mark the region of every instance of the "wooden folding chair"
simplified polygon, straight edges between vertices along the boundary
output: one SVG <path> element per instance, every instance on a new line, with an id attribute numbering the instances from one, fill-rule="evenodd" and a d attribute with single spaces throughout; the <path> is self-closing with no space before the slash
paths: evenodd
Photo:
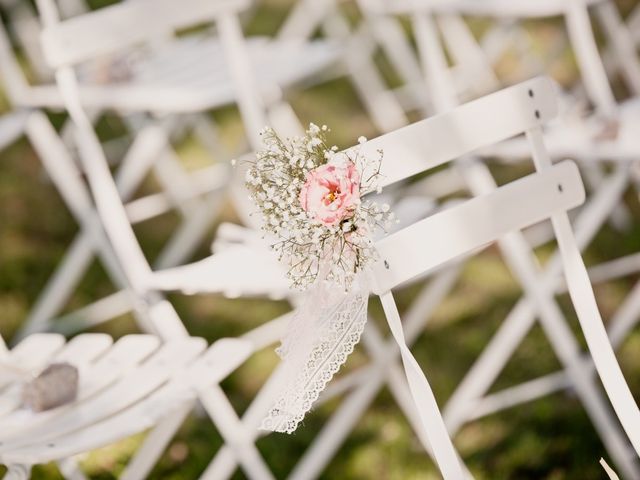
<path id="1" fill-rule="evenodd" d="M 453 151 L 463 154 L 481 146 L 495 143 L 518 134 L 518 129 L 531 130 L 554 117 L 555 96 L 550 81 L 534 80 L 471 103 L 460 108 L 376 139 L 366 144 L 367 151 L 373 152 L 380 148 L 394 161 L 385 164 L 385 181 L 392 181 L 415 169 L 439 165 L 436 159 L 451 154 L 447 159 L 453 159 L 456 155 Z M 348 397 L 291 474 L 291 478 L 303 479 L 314 478 L 320 473 L 385 381 L 394 382 L 397 378 L 398 367 L 389 360 L 393 357 L 379 355 L 365 373 L 358 372 L 345 382 L 338 381 L 326 390 L 332 394 L 349 390 Z M 627 443 L 615 426 L 611 415 L 594 383 L 580 379 L 578 389 L 590 395 L 585 401 L 588 409 L 593 413 L 594 422 L 608 444 L 612 455 L 633 473 L 635 467 L 627 455 Z M 576 342 L 555 311 L 545 323 L 545 330 L 560 328 L 561 340 L 552 340 L 552 346 L 562 359 L 575 367 L 579 361 Z M 510 258 L 520 277 L 525 276 L 533 296 L 549 310 L 549 299 L 543 289 L 548 287 L 538 280 L 537 269 L 522 253 L 519 260 L 513 253 Z M 225 478 L 232 474 L 235 464 L 228 450 L 222 449 L 207 470 L 205 478 Z M 521 236 L 512 235 L 500 241 L 502 249 L 521 251 L 528 249 Z M 250 407 L 243 418 L 249 433 L 258 426 L 264 411 Z M 407 326 L 407 340 L 411 341 L 420 331 L 425 320 L 409 315 Z M 592 347 L 610 351 L 610 347 L 594 344 L 594 337 L 602 338 L 602 331 L 592 326 L 597 324 L 592 316 L 586 329 Z M 447 276 L 442 276 L 431 294 L 431 302 L 449 288 Z M 416 426 L 405 396 L 397 397 L 412 425 Z M 454 240 L 441 239 L 435 245 L 450 245 Z M 391 343 L 387 355 L 398 355 Z M 473 112 L 468 119 L 465 115 L 458 116 L 458 111 Z M 451 139 L 451 146 L 445 141 L 442 145 L 438 140 L 443 138 Z M 634 406 L 629 412 L 631 418 L 638 413 Z M 583 368 L 579 378 L 585 379 L 587 370 Z M 417 263 L 421 257 L 417 254 L 410 258 Z M 426 126 L 437 125 L 443 129 L 431 129 Z M 615 395 L 617 386 L 608 391 Z M 627 391 L 624 403 L 631 398 Z M 581 309 L 580 314 L 584 320 L 585 310 Z M 490 188 L 482 195 L 490 195 Z M 255 402 L 261 403 L 259 394 Z M 539 133 L 530 133 L 535 138 Z M 396 254 L 404 249 L 395 249 Z M 616 457 L 616 447 L 620 452 Z M 418 420 L 418 433 L 421 438 Z"/>
<path id="2" fill-rule="evenodd" d="M 466 473 L 452 446 L 427 381 L 407 346 L 391 289 L 473 252 L 514 231 L 552 217 L 562 249 L 568 283 L 576 303 L 578 295 L 582 304 L 576 306 L 596 364 L 606 388 L 625 426 L 633 425 L 640 416 L 629 394 L 599 320 L 591 289 L 571 232 L 566 211 L 584 201 L 584 192 L 576 166 L 568 161 L 551 168 L 541 142 L 539 126 L 554 114 L 553 90 L 546 80 L 534 80 L 465 105 L 449 113 L 426 120 L 373 140 L 365 145 L 363 154 L 370 155 L 382 148 L 387 158 L 404 160 L 383 162 L 384 185 L 391 184 L 430 168 L 434 168 L 476 149 L 526 131 L 532 141 L 539 172 L 429 217 L 378 242 L 381 259 L 373 269 L 374 292 L 380 296 L 392 334 L 399 346 L 413 406 L 418 413 L 420 427 L 445 478 L 466 478 Z M 52 424 L 43 422 L 35 431 L 50 432 L 51 437 L 36 442 L 20 437 L 0 451 L 4 461 L 11 461 L 13 474 L 18 475 L 32 462 L 55 460 L 76 453 L 87 446 L 83 440 L 95 447 L 135 431 L 123 420 L 144 417 L 143 412 L 151 412 L 145 422 L 147 428 L 162 410 L 158 405 L 176 405 L 176 397 L 185 402 L 184 384 L 176 386 L 171 380 L 159 394 L 131 409 L 120 403 L 97 398 L 83 407 L 92 412 L 107 411 L 103 415 L 95 413 L 95 425 L 87 425 L 71 413 L 62 413 Z M 218 415 L 214 420 L 233 440 L 230 446 L 235 456 L 246 450 L 254 434 L 247 424 L 235 424 L 231 412 L 218 406 L 207 410 Z M 115 185 L 104 184 L 95 192 L 98 205 L 109 196 L 116 198 Z M 159 447 L 157 443 L 144 445 L 147 467 Z M 59 79 L 63 91 L 74 89 L 68 71 Z M 156 304 L 152 309 L 156 321 L 168 323 L 168 318 L 156 315 L 169 306 Z M 117 383 L 108 399 L 120 398 L 124 387 Z M 119 239 L 118 248 L 123 248 L 127 241 L 124 235 L 112 233 L 110 238 Z M 175 425 L 176 416 L 171 415 L 162 423 L 165 430 L 172 431 L 166 424 Z M 149 375 L 145 366 L 133 377 L 139 379 Z M 502 112 L 487 121 L 487 112 Z M 485 120 L 482 129 L 472 129 L 481 120 Z M 167 271 L 159 277 L 160 283 L 170 275 Z M 221 398 L 213 396 L 209 400 L 211 406 Z M 521 202 L 523 198 L 536 198 L 536 202 Z M 213 470 L 206 470 L 204 478 L 211 478 Z M 161 438 L 159 431 L 154 429 L 156 442 Z M 138 394 L 135 390 L 121 402 Z M 72 110 L 76 122 L 80 112 Z M 89 173 L 98 177 L 95 166 Z M 258 400 L 265 405 L 264 392 Z M 266 478 L 252 472 L 252 478 Z"/>
<path id="3" fill-rule="evenodd" d="M 227 165 L 215 165 L 190 175 L 180 170 L 167 138 L 181 118 L 189 119 L 196 112 L 233 102 L 240 97 L 244 119 L 252 125 L 246 131 L 252 132 L 264 122 L 253 111 L 261 109 L 262 102 L 258 97 L 267 91 L 271 97 L 275 86 L 272 78 L 264 78 L 260 89 L 249 90 L 239 82 L 231 82 L 219 42 L 210 35 L 202 41 L 178 40 L 165 47 L 161 45 L 150 59 L 136 70 L 137 76 L 130 81 L 91 84 L 91 76 L 83 75 L 82 103 L 93 112 L 109 109 L 121 113 L 126 120 L 131 113 L 144 112 L 142 126 L 136 129 L 135 144 L 131 154 L 129 172 L 136 172 L 136 181 L 129 181 L 123 198 L 129 198 L 152 167 L 166 191 L 135 202 L 128 210 L 131 221 L 141 221 L 176 207 L 185 219 L 156 260 L 159 268 L 183 263 L 201 241 L 215 217 L 216 205 L 221 205 L 221 194 L 228 179 Z M 288 86 L 335 61 L 338 51 L 326 43 L 290 41 L 269 42 L 264 39 L 252 39 L 248 46 L 254 62 L 258 61 L 260 67 L 276 74 L 276 80 L 283 86 Z M 61 310 L 93 257 L 94 247 L 88 246 L 90 234 L 83 231 L 78 236 L 34 308 L 19 336 L 46 328 L 52 318 Z M 59 108 L 62 103 L 57 87 L 51 84 L 31 85 L 26 82 L 12 54 L 6 35 L 3 47 L 3 74 L 16 105 Z M 67 317 L 67 331 L 80 327 L 83 317 L 85 327 L 128 309 L 125 293 L 119 292 Z M 244 40 L 239 29 L 226 34 L 235 36 L 233 41 L 227 43 L 230 47 L 231 69 L 240 66 Z M 138 19 L 145 6 L 129 6 L 115 8 L 132 12 L 120 15 Z M 162 36 L 170 33 L 172 22 L 181 20 L 169 11 L 165 15 Z M 97 25 L 112 7 L 88 14 Z M 43 9 L 52 19 L 59 15 L 53 1 Z M 145 120 L 144 115 L 160 115 L 166 118 L 170 112 L 175 116 L 163 121 Z M 264 64 L 271 60 L 281 66 L 277 68 Z M 210 59 L 211 63 L 200 61 L 193 55 Z M 181 72 L 191 72 L 186 82 Z M 111 275 L 119 288 L 118 277 Z M 83 14 L 69 20 L 78 21 Z M 46 144 L 38 150 L 48 151 Z M 206 20 L 206 15 L 195 21 Z M 157 38 L 158 30 L 152 33 Z M 240 88 L 238 95 L 234 87 Z"/>
<path id="4" fill-rule="evenodd" d="M 568 375 L 554 374 L 492 395 L 484 396 L 488 389 L 533 323 L 536 314 L 524 299 L 511 313 L 480 359 L 469 372 L 445 409 L 445 418 L 452 432 L 457 430 L 467 419 L 476 418 L 532 399 L 567 386 Z M 455 104 L 455 93 L 451 87 L 446 61 L 439 46 L 434 23 L 428 12 L 412 5 L 409 9 L 412 13 L 417 34 L 418 42 L 432 94 L 441 100 L 440 109 L 446 109 Z M 585 10 L 578 3 L 564 6 L 573 41 L 581 40 L 579 54 L 589 88 L 603 112 L 615 112 L 615 103 L 606 79 L 601 73 L 600 66 Z M 631 179 L 629 166 L 624 164 L 618 166 L 614 174 L 599 185 L 595 194 L 576 222 L 579 245 L 584 248 L 616 206 Z M 615 427 L 602 413 L 602 406 L 594 405 L 586 392 L 580 395 L 605 443 L 611 440 Z M 539 312 L 552 323 L 547 333 L 548 338 L 558 337 L 559 329 L 564 331 L 562 343 L 574 343 L 568 330 L 559 324 L 560 316 L 549 309 L 549 305 Z M 619 439 L 608 445 L 610 453 L 617 457 L 617 461 L 626 465 L 627 475 L 634 477 L 638 475 L 637 466 L 632 464 Z M 490 176 L 476 167 L 466 175 L 472 191 L 479 192 L 491 186 Z M 503 153 L 515 144 L 519 149 L 518 158 L 527 158 L 531 155 L 529 141 L 519 139 L 486 150 L 488 155 Z M 600 281 L 627 273 L 634 267 L 623 269 L 617 263 L 597 269 L 594 274 Z M 616 317 L 615 339 L 619 340 L 623 323 L 628 328 L 633 309 L 626 304 Z M 504 245 L 503 254 L 512 265 L 525 254 L 528 246 Z M 549 265 L 544 287 L 557 288 L 557 280 L 552 279 L 561 266 L 557 256 Z M 621 154 L 627 146 L 623 144 L 606 149 L 615 157 L 625 162 L 633 149 L 627 149 L 627 156 Z M 552 134 L 549 144 L 551 156 L 561 158 L 567 154 L 567 150 L 559 150 Z M 593 139 L 583 138 L 582 145 L 574 142 L 573 151 L 580 159 L 583 145 L 593 145 Z M 444 14 L 456 13 L 454 2 L 433 6 L 437 11 L 441 6 Z M 477 2 L 473 5 L 461 1 L 468 9 L 490 7 L 493 2 Z M 499 14 L 506 15 L 513 10 L 527 10 L 527 6 L 514 4 Z M 531 7 L 536 15 L 553 14 L 536 10 L 551 5 L 541 3 Z M 603 153 L 597 147 L 588 155 L 589 159 Z M 515 272 L 526 290 L 526 281 Z M 558 128 L 556 137 L 562 137 L 564 131 Z M 604 14 L 610 15 L 610 4 Z M 529 300 L 536 297 L 529 294 Z"/>
<path id="5" fill-rule="evenodd" d="M 81 173 L 67 145 L 61 140 L 42 112 L 31 108 L 20 109 L 23 96 L 29 96 L 29 89 L 15 57 L 5 30 L 0 26 L 0 64 L 10 100 L 18 110 L 12 115 L 19 123 L 8 125 L 5 133 L 13 135 L 25 134 L 40 157 L 45 168 L 82 230 L 65 255 L 58 269 L 42 292 L 23 327 L 20 337 L 34 330 L 45 329 L 51 320 L 64 306 L 89 265 L 94 254 L 97 253 L 116 287 L 123 287 L 122 277 L 106 242 L 90 200 L 90 195 L 81 178 Z M 149 126 L 140 131 L 130 150 L 121 163 L 117 178 L 119 189 L 124 199 L 130 200 L 151 167 L 164 153 L 166 145 L 166 134 L 160 126 Z M 73 317 L 75 324 L 66 323 L 67 332 L 84 328 L 99 321 L 130 310 L 130 303 L 125 292 L 120 292 Z M 226 183 L 228 173 L 222 164 L 201 170 L 181 199 L 184 203 L 206 194 L 211 201 L 215 194 L 219 197 Z M 176 200 L 166 193 L 159 193 L 137 199 L 127 204 L 128 215 L 134 224 L 154 217 L 174 208 Z"/>

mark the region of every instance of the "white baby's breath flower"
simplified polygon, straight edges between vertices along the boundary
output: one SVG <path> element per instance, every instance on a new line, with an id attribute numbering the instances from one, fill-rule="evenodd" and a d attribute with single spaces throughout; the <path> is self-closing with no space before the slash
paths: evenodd
<path id="1" fill-rule="evenodd" d="M 367 138 L 364 136 L 360 136 L 358 139 L 358 143 L 361 144 L 363 144 L 367 142 Z"/>
<path id="2" fill-rule="evenodd" d="M 322 222 L 311 212 L 306 212 L 299 200 L 309 173 L 318 167 L 328 164 L 344 166 L 355 165 L 361 179 L 360 192 L 377 190 L 381 156 L 377 159 L 365 159 L 357 149 L 340 153 L 337 146 L 318 148 L 326 144 L 326 133 L 329 127 L 310 124 L 305 136 L 283 139 L 268 127 L 261 133 L 265 149 L 256 153 L 256 160 L 249 169 L 245 178 L 253 200 L 264 217 L 263 230 L 265 234 L 273 235 L 278 239 L 273 248 L 278 258 L 289 267 L 288 275 L 294 287 L 302 290 L 312 285 L 318 280 L 339 284 L 347 291 L 358 272 L 372 263 L 377 256 L 369 234 L 377 227 L 388 226 L 393 217 L 387 205 L 380 207 L 371 202 L 362 202 L 357 197 L 350 201 L 353 210 L 349 210 L 349 217 L 328 225 Z M 328 211 L 339 212 L 338 205 L 331 198 L 326 206 Z M 318 278 L 321 267 L 326 261 L 330 262 L 322 269 L 324 277 Z M 363 144 L 367 140 L 362 137 L 359 141 Z"/>

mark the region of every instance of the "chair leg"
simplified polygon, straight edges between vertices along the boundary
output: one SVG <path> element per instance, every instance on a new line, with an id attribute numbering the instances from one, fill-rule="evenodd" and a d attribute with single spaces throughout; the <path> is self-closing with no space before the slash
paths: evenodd
<path id="1" fill-rule="evenodd" d="M 600 163 L 595 163 L 585 162 L 585 164 L 581 166 L 581 171 L 584 175 L 585 182 L 592 191 L 597 191 L 606 179 L 606 175 L 604 171 L 604 166 Z M 612 227 L 619 231 L 623 231 L 628 230 L 633 220 L 633 216 L 626 205 L 621 201 L 611 213 L 609 221 Z"/>
<path id="2" fill-rule="evenodd" d="M 4 480 L 28 480 L 30 477 L 31 467 L 26 465 L 17 464 L 13 464 L 8 466 L 8 470 L 4 477 Z"/>
<path id="3" fill-rule="evenodd" d="M 94 252 L 93 244 L 90 237 L 81 232 L 74 240 L 54 273 L 43 290 L 17 334 L 16 339 L 20 340 L 28 335 L 36 332 L 48 330 L 48 323 L 58 315 L 71 296 L 93 258 Z"/>
<path id="4" fill-rule="evenodd" d="M 616 413 L 637 453 L 640 453 L 640 411 L 631 393 L 622 373 L 601 318 L 592 288 L 583 262 L 574 240 L 569 219 L 566 215 L 557 215 L 552 218 L 554 227 L 564 262 L 567 281 L 571 298 L 583 331 L 597 371 Z M 640 478 L 640 473 L 636 473 L 636 478 Z"/>
<path id="5" fill-rule="evenodd" d="M 509 268 L 522 286 L 526 294 L 531 300 L 539 316 L 539 320 L 558 358 L 569 371 L 577 393 L 591 418 L 595 427 L 611 455 L 630 478 L 640 478 L 640 468 L 625 454 L 627 441 L 615 422 L 601 393 L 580 361 L 580 348 L 557 303 L 553 297 L 554 289 L 542 288 L 544 281 L 539 275 L 535 262 L 535 256 L 522 234 L 518 232 L 506 236 L 497 242 Z M 475 194 L 482 194 L 497 187 L 486 166 L 480 163 L 474 163 L 464 169 L 470 185 Z"/>
<path id="6" fill-rule="evenodd" d="M 627 296 L 622 304 L 612 318 L 609 330 L 609 336 L 614 347 L 618 347 L 627 336 L 632 328 L 637 325 L 640 318 L 640 282 L 637 282 Z"/>
<path id="7" fill-rule="evenodd" d="M 344 65 L 355 89 L 368 112 L 370 117 L 378 129 L 383 132 L 392 131 L 403 126 L 408 123 L 405 113 L 393 95 L 387 88 L 372 60 L 361 54 L 362 50 L 359 46 L 360 39 L 351 36 L 348 25 L 345 20 L 337 14 L 328 18 L 324 24 L 323 29 L 329 38 L 348 42 L 344 55 Z"/>
<path id="8" fill-rule="evenodd" d="M 79 173 L 65 146 L 46 118 L 38 112 L 31 115 L 27 124 L 27 133 L 49 174 L 82 228 L 82 234 L 87 236 L 117 287 L 122 288 L 126 283 L 122 270 L 101 227 L 100 221 L 95 213 L 89 192 L 79 179 Z M 148 172 L 157 156 L 168 145 L 165 130 L 160 126 L 154 124 L 143 127 L 124 159 L 116 177 L 119 194 L 125 199 L 132 195 Z M 65 266 L 70 270 L 63 270 L 65 282 L 53 278 L 56 282 L 33 317 L 35 328 L 39 328 L 54 315 L 64 301 L 63 294 L 68 295 L 71 288 L 72 272 L 76 278 L 81 274 L 82 260 L 86 262 L 86 244 L 81 246 Z M 148 320 L 144 314 L 134 309 L 133 313 L 144 331 L 149 329 Z M 24 331 L 34 328 L 28 323 Z"/>
<path id="9" fill-rule="evenodd" d="M 209 415 L 223 437 L 226 446 L 231 449 L 248 477 L 254 480 L 272 480 L 274 477 L 258 451 L 250 434 L 241 422 L 229 401 L 219 385 L 213 385 L 202 391 L 199 397 Z M 211 476 L 211 472 L 208 467 L 200 479 L 205 480 L 221 477 Z"/>
<path id="10" fill-rule="evenodd" d="M 604 2 L 596 7 L 596 14 L 612 47 L 612 51 L 617 55 L 619 68 L 627 83 L 631 91 L 636 95 L 640 95 L 640 63 L 638 59 L 636 47 L 634 40 L 629 27 L 625 24 L 620 15 L 615 4 L 611 2 Z"/>
<path id="11" fill-rule="evenodd" d="M 99 220 L 95 214 L 90 194 L 80 179 L 77 167 L 70 156 L 67 149 L 45 116 L 38 111 L 29 116 L 26 127 L 27 134 L 51 178 L 80 225 L 84 234 L 88 236 L 117 287 L 123 287 L 126 283 L 122 270 L 103 231 Z M 148 170 L 157 150 L 162 144 L 158 144 L 157 130 L 151 128 L 141 133 L 123 161 L 118 177 L 119 185 L 125 197 L 131 195 Z M 35 319 L 41 321 L 50 320 L 43 316 L 44 308 Z M 138 318 L 143 326 L 145 322 L 144 318 Z M 31 326 L 27 325 L 24 331 L 29 330 Z M 48 297 L 52 303 L 54 298 Z"/>
<path id="12" fill-rule="evenodd" d="M 153 428 L 146 437 L 143 443 L 120 476 L 121 480 L 141 480 L 147 478 L 176 432 L 183 423 L 188 414 L 192 411 L 194 403 L 187 403 L 184 407 L 175 412 L 171 413 Z"/>
<path id="13" fill-rule="evenodd" d="M 448 402 L 444 410 L 444 417 L 450 431 L 455 432 L 464 424 L 469 406 L 486 393 L 506 364 L 519 344 L 535 323 L 535 313 L 528 299 L 523 297 L 511 311 L 481 355 L 466 375 Z M 628 167 L 620 166 L 606 181 L 606 185 L 602 185 L 591 199 L 587 205 L 583 207 L 575 221 L 576 238 L 581 249 L 585 248 L 597 233 L 619 201 L 629 182 Z M 558 286 L 562 267 L 559 255 L 556 254 L 547 264 L 541 280 L 541 288 L 552 290 Z"/>
<path id="14" fill-rule="evenodd" d="M 75 457 L 64 459 L 57 462 L 59 469 L 63 476 L 67 480 L 87 480 L 86 476 L 79 467 L 78 462 Z"/>
<path id="15" fill-rule="evenodd" d="M 316 477 L 329 461 L 352 427 L 346 428 L 349 422 L 355 422 L 359 416 L 353 414 L 370 404 L 382 385 L 384 378 L 384 374 L 378 385 L 376 375 L 385 373 L 374 369 L 375 365 L 371 365 L 371 374 L 367 373 L 365 382 L 358 385 L 345 401 L 326 427 L 328 433 L 320 433 L 326 440 L 315 442 L 313 447 L 307 451 L 290 476 L 305 480 Z M 425 319 L 429 318 L 432 312 L 441 302 L 445 295 L 449 292 L 459 275 L 461 267 L 451 267 L 436 276 L 417 298 L 406 316 L 407 337 L 411 343 L 423 329 Z M 255 398 L 242 418 L 243 427 L 252 434 L 251 439 L 252 443 L 260 436 L 259 425 L 271 406 L 278 389 L 278 371 L 276 370 Z M 237 461 L 231 448 L 225 445 L 220 450 L 210 464 L 202 478 L 218 480 L 231 477 L 237 466 Z M 386 345 L 387 350 L 386 354 L 392 357 L 396 355 L 397 346 L 393 345 Z"/>
<path id="16" fill-rule="evenodd" d="M 154 266 L 159 269 L 180 265 L 190 257 L 200 245 L 207 232 L 214 222 L 223 204 L 222 192 L 215 192 L 202 200 L 204 200 L 191 211 L 171 237 L 154 263 Z"/>
<path id="17" fill-rule="evenodd" d="M 262 433 L 259 429 L 260 424 L 273 404 L 275 398 L 280 391 L 282 375 L 281 374 L 282 370 L 277 368 L 256 396 L 242 417 L 242 422 L 241 431 L 249 432 L 245 442 L 253 446 L 255 441 Z M 217 453 L 201 477 L 201 480 L 219 480 L 228 478 L 232 476 L 238 465 L 238 456 L 236 450 L 230 445 L 225 444 Z"/>
<path id="18" fill-rule="evenodd" d="M 566 322 L 558 305 L 540 286 L 539 278 L 534 275 L 527 279 L 531 273 L 522 271 L 520 281 L 524 286 L 528 296 L 534 300 L 539 310 L 539 319 L 548 339 L 558 358 L 568 372 L 577 393 L 607 449 L 628 478 L 638 478 L 640 474 L 638 467 L 627 455 L 627 442 L 615 421 L 601 391 L 593 380 L 589 372 L 580 361 L 580 349 L 578 343 Z M 524 270 L 524 264 L 516 268 Z"/>

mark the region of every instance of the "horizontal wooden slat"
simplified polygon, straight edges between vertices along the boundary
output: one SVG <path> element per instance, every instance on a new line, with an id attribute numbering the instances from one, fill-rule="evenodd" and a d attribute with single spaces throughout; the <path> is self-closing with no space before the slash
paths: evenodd
<path id="1" fill-rule="evenodd" d="M 373 268 L 375 293 L 382 294 L 399 285 L 476 249 L 492 242 L 509 232 L 527 227 L 548 218 L 553 214 L 571 209 L 584 202 L 585 192 L 577 166 L 571 161 L 565 161 L 539 173 L 532 174 L 504 186 L 489 194 L 474 198 L 419 222 L 376 243 L 381 259 Z"/>
<path id="2" fill-rule="evenodd" d="M 219 15 L 225 12 L 240 11 L 249 5 L 249 0 L 138 0 L 126 1 L 66 20 L 54 25 L 48 26 L 43 30 L 41 38 L 45 57 L 53 68 L 75 64 L 100 55 L 104 55 L 157 36 L 164 35 L 175 30 L 214 20 Z"/>
<path id="3" fill-rule="evenodd" d="M 79 404 L 106 389 L 125 375 L 137 368 L 139 364 L 158 348 L 160 341 L 158 337 L 150 335 L 127 335 L 116 342 L 108 352 L 103 355 L 80 374 L 80 380 L 78 396 L 75 403 L 44 412 L 34 413 L 25 409 L 14 411 L 10 415 L 0 418 L 0 442 L 12 437 L 18 432 L 31 429 L 35 426 L 49 421 L 55 417 L 75 408 Z"/>
<path id="4" fill-rule="evenodd" d="M 361 154 L 369 158 L 377 158 L 379 149 L 383 151 L 382 174 L 381 184 L 385 186 L 438 166 L 485 147 L 518 135 L 553 118 L 557 113 L 557 107 L 555 87 L 551 80 L 545 77 L 538 77 L 465 104 L 448 112 L 424 120 L 371 140 L 360 147 Z"/>
<path id="5" fill-rule="evenodd" d="M 36 439 L 43 442 L 80 429 L 106 418 L 133 405 L 159 388 L 202 354 L 206 347 L 206 343 L 202 338 L 188 337 L 167 342 L 142 365 L 127 374 L 109 388 L 98 395 L 78 404 L 45 422 L 23 429 L 4 441 L 0 447 L 0 462 L 2 462 L 3 454 L 14 449 L 31 444 Z"/>
<path id="6" fill-rule="evenodd" d="M 509 18 L 539 18 L 562 15 L 566 12 L 569 2 L 565 0 L 545 0 L 525 1 L 503 0 L 401 0 L 397 1 L 380 3 L 377 9 L 391 13 L 433 12 L 440 14 L 454 14 L 474 16 L 488 16 L 494 18 L 498 17 Z M 591 5 L 603 2 L 605 0 L 585 0 L 586 5 Z"/>

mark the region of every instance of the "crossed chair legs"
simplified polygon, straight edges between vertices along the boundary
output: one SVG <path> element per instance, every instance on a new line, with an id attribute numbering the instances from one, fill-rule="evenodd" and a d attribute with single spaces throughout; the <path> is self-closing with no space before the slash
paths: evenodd
<path id="1" fill-rule="evenodd" d="M 88 267 L 95 253 L 99 255 L 116 287 L 122 288 L 126 285 L 120 268 L 101 227 L 93 208 L 90 194 L 80 179 L 80 174 L 65 146 L 42 112 L 31 112 L 26 123 L 26 132 L 62 196 L 81 226 L 81 230 L 66 253 L 59 267 L 51 278 L 18 335 L 19 339 L 35 331 L 45 329 L 49 321 L 57 315 L 73 292 L 75 286 Z M 131 198 L 159 155 L 168 155 L 166 132 L 160 127 L 152 125 L 142 129 L 124 159 L 116 178 L 123 199 Z M 193 244 L 193 238 L 201 233 L 205 222 L 202 218 L 204 209 L 210 222 L 212 210 L 221 205 L 221 191 L 225 183 L 225 175 L 221 168 L 214 168 L 211 173 L 214 181 L 209 181 L 205 187 L 188 189 L 190 195 L 199 194 L 205 195 L 204 199 L 188 198 L 179 200 L 200 201 L 203 205 L 192 205 L 191 210 L 183 212 L 186 219 L 175 239 L 188 239 L 190 249 Z M 141 221 L 166 210 L 174 204 L 160 194 L 129 203 L 128 211 L 134 220 Z M 89 321 L 95 324 L 103 316 L 110 318 L 131 309 L 131 302 L 128 296 L 121 292 L 110 296 L 90 311 L 89 317 L 99 317 Z M 88 326 L 82 321 L 83 311 L 71 316 L 77 325 L 66 325 L 76 329 Z M 160 210 L 150 205 L 149 201 L 160 200 Z M 175 242 L 170 241 L 173 251 Z M 171 257 L 177 258 L 174 251 Z"/>

